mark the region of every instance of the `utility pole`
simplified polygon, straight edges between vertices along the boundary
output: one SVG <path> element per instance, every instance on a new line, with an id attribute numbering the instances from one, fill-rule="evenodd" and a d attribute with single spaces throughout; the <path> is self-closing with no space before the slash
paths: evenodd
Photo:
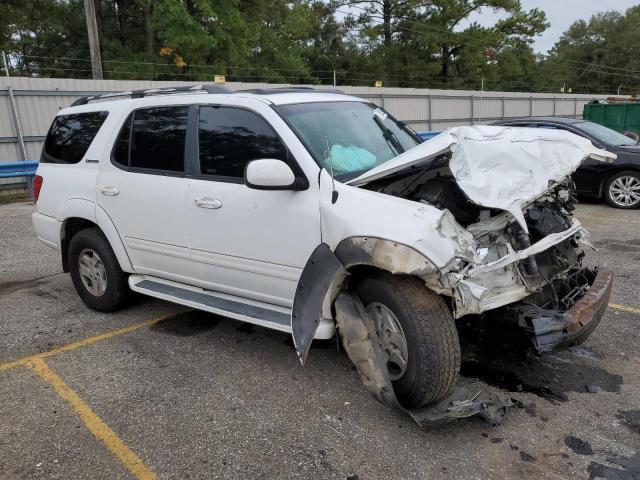
<path id="1" fill-rule="evenodd" d="M 23 161 L 27 159 L 27 153 L 21 126 L 21 122 L 18 110 L 16 104 L 13 90 L 10 81 L 10 75 L 7 57 L 4 51 L 1 52 L 5 72 L 7 79 L 7 92 L 8 92 L 10 108 L 15 129 L 20 154 Z M 27 184 L 31 192 L 31 177 L 27 177 Z"/>
<path id="2" fill-rule="evenodd" d="M 336 72 L 334 68 L 333 73 L 333 86 L 336 86 Z"/>
<path id="3" fill-rule="evenodd" d="M 99 40 L 94 1 L 92 0 L 84 0 L 85 11 L 87 27 L 89 43 L 91 58 L 93 79 L 103 79 L 102 63 L 101 58 Z"/>

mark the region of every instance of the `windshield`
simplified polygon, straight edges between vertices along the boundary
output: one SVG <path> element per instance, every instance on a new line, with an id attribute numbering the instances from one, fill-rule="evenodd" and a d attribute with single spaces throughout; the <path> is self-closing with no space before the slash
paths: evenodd
<path id="1" fill-rule="evenodd" d="M 342 181 L 347 181 L 395 157 L 401 153 L 418 145 L 421 141 L 404 126 L 393 118 L 383 110 L 371 104 L 362 102 L 319 102 L 279 106 L 277 110 L 285 119 L 304 143 L 318 164 L 330 171 L 332 167 L 335 177 Z"/>
<path id="2" fill-rule="evenodd" d="M 594 137 L 603 143 L 614 146 L 626 146 L 637 145 L 636 141 L 616 131 L 599 124 L 591 122 L 580 122 L 573 125 L 586 133 Z"/>

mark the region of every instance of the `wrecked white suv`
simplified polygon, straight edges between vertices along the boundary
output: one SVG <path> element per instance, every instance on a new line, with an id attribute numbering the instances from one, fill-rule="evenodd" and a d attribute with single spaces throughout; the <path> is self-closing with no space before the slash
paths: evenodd
<path id="1" fill-rule="evenodd" d="M 538 352 L 582 342 L 594 329 L 606 309 L 612 281 L 611 272 L 581 265 L 589 235 L 572 215 L 575 202 L 570 174 L 588 157 L 606 161 L 613 157 L 583 138 L 558 130 L 495 127 L 464 127 L 451 129 L 424 143 L 409 128 L 372 103 L 344 94 L 303 89 L 279 89 L 232 92 L 215 85 L 86 96 L 58 113 L 47 135 L 33 191 L 38 203 L 32 221 L 39 238 L 61 252 L 62 262 L 83 301 L 93 309 L 111 312 L 123 304 L 130 290 L 292 334 L 300 359 L 304 361 L 313 338 L 332 338 L 337 321 L 348 354 L 374 390 L 388 381 L 402 407 L 415 408 L 445 397 L 457 378 L 461 356 L 456 320 L 463 317 L 480 325 L 488 321 L 505 322 L 526 332 Z M 384 372 L 366 369 L 372 354 L 383 358 Z"/>

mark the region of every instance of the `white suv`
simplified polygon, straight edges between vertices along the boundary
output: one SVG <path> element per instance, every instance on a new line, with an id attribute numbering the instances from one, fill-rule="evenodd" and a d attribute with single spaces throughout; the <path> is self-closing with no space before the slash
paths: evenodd
<path id="1" fill-rule="evenodd" d="M 587 156 L 605 161 L 613 157 L 582 138 L 562 131 L 500 127 L 463 127 L 452 129 L 424 143 L 410 129 L 374 104 L 336 92 L 297 88 L 232 92 L 218 85 L 128 92 L 83 98 L 58 113 L 47 135 L 33 191 L 38 205 L 32 221 L 39 239 L 61 252 L 62 264 L 84 302 L 92 309 L 108 312 L 122 306 L 130 290 L 292 334 L 302 362 L 313 338 L 326 339 L 334 336 L 336 319 L 344 337 L 355 312 L 371 328 L 375 349 L 385 356 L 385 375 L 403 407 L 417 407 L 444 397 L 456 381 L 460 364 L 457 318 L 464 317 L 477 326 L 508 323 L 526 333 L 539 353 L 581 342 L 592 332 L 606 309 L 612 281 L 611 272 L 582 266 L 582 246 L 589 245 L 587 233 L 572 215 L 574 200 L 570 175 Z M 359 307 L 348 313 L 341 297 L 347 296 Z M 354 360 L 354 343 L 345 342 L 349 354 Z"/>

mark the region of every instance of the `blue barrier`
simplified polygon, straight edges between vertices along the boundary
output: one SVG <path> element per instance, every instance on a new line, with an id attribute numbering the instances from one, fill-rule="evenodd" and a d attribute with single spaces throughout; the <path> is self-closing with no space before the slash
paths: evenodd
<path id="1" fill-rule="evenodd" d="M 430 131 L 428 132 L 419 132 L 417 133 L 420 138 L 425 141 L 430 139 L 436 136 L 442 132 L 438 131 Z"/>
<path id="2" fill-rule="evenodd" d="M 27 161 L 13 162 L 0 162 L 0 178 L 25 177 L 33 177 L 39 164 L 38 160 L 25 160 Z"/>

